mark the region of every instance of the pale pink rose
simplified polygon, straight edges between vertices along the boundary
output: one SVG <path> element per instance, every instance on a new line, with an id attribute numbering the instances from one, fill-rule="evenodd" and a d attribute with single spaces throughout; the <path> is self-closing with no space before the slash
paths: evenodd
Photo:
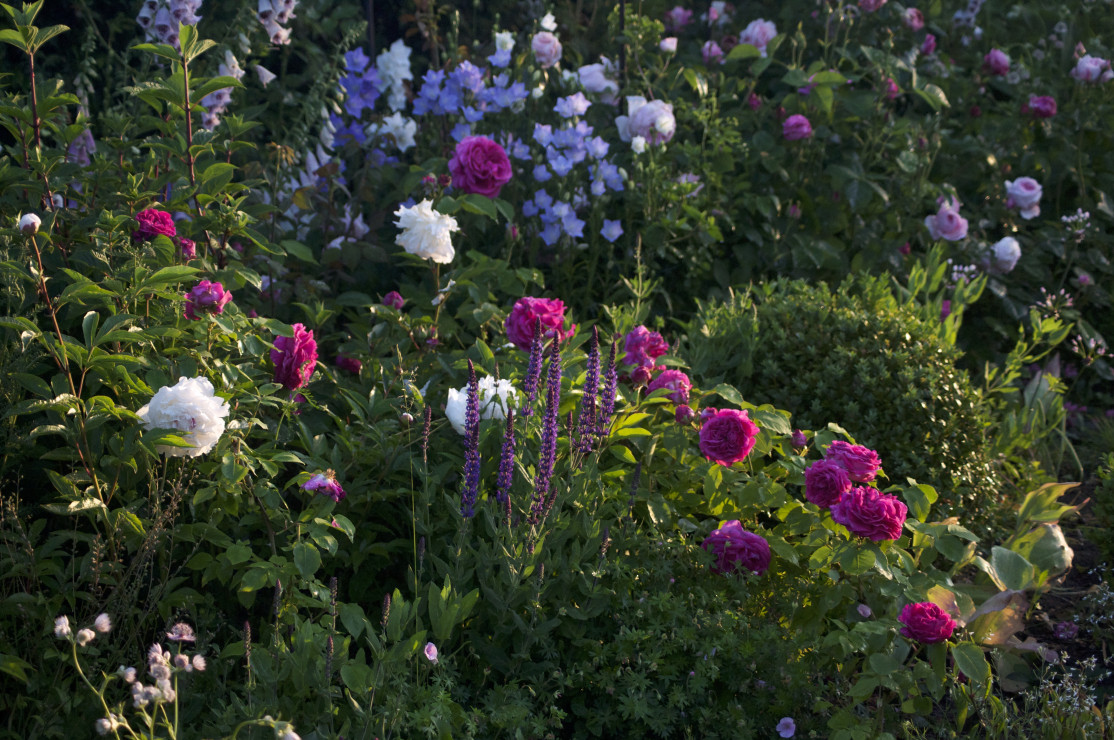
<path id="1" fill-rule="evenodd" d="M 924 26 L 924 19 L 923 14 L 918 8 L 907 8 L 902 15 L 903 23 L 911 30 L 915 32 L 921 30 Z"/>
<path id="2" fill-rule="evenodd" d="M 1007 207 L 1019 209 L 1021 217 L 1028 220 L 1039 215 L 1040 211 L 1039 202 L 1042 195 L 1042 185 L 1031 177 L 1022 177 L 1012 181 L 1006 181 L 1005 185 L 1007 193 Z"/>
<path id="3" fill-rule="evenodd" d="M 678 43 L 678 39 L 675 37 L 667 37 L 662 39 L 659 44 L 659 48 L 662 52 L 671 54 L 676 52 Z"/>
<path id="4" fill-rule="evenodd" d="M 762 57 L 767 57 L 767 44 L 777 36 L 777 29 L 773 22 L 762 19 L 757 19 L 749 24 L 739 36 L 739 43 L 752 45 L 759 49 Z"/>
<path id="5" fill-rule="evenodd" d="M 958 203 L 952 200 L 946 200 L 941 203 L 938 213 L 926 217 L 924 222 L 929 231 L 931 238 L 935 240 L 942 239 L 949 241 L 960 241 L 967 237 L 968 222 L 958 214 Z"/>
<path id="6" fill-rule="evenodd" d="M 556 36 L 548 31 L 541 31 L 533 37 L 531 44 L 535 57 L 542 68 L 550 68 L 559 62 L 562 56 L 562 45 Z"/>
<path id="7" fill-rule="evenodd" d="M 858 5 L 861 10 L 866 13 L 873 13 L 880 9 L 888 0 L 859 0 Z"/>
<path id="8" fill-rule="evenodd" d="M 1078 60 L 1075 68 L 1071 72 L 1071 76 L 1076 79 L 1083 82 L 1097 82 L 1101 80 L 1105 72 L 1110 69 L 1110 61 L 1089 55 L 1085 55 Z"/>

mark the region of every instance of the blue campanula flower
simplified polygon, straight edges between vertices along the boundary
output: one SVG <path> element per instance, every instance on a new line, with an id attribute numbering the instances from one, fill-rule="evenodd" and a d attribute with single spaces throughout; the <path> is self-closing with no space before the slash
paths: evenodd
<path id="1" fill-rule="evenodd" d="M 620 220 L 612 220 L 604 219 L 603 226 L 600 233 L 608 242 L 613 243 L 624 233 Z"/>

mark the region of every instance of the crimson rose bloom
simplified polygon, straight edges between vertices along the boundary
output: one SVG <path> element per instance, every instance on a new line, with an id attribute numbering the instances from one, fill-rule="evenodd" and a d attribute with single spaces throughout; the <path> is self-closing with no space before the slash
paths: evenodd
<path id="1" fill-rule="evenodd" d="M 726 467 L 745 458 L 754 446 L 759 429 L 748 417 L 748 412 L 744 410 L 707 408 L 702 413 L 699 446 L 706 458 Z"/>
<path id="2" fill-rule="evenodd" d="M 941 643 L 952 636 L 957 623 L 939 606 L 931 602 L 909 603 L 903 608 L 898 618 L 905 626 L 901 630 L 901 634 L 910 639 L 926 644 Z"/>
<path id="3" fill-rule="evenodd" d="M 837 462 L 830 460 L 820 460 L 811 465 L 805 473 L 806 485 L 805 495 L 807 500 L 823 508 L 829 508 L 838 502 L 841 496 L 852 488 L 851 481 L 847 473 Z"/>
<path id="4" fill-rule="evenodd" d="M 626 335 L 624 341 L 625 354 L 622 359 L 622 364 L 635 365 L 644 365 L 653 370 L 660 369 L 665 366 L 656 366 L 654 361 L 668 351 L 669 345 L 658 332 L 652 332 L 645 327 L 640 325 Z"/>
<path id="5" fill-rule="evenodd" d="M 835 463 L 846 471 L 851 481 L 865 483 L 873 481 L 880 467 L 880 462 L 876 452 L 861 445 L 852 445 L 840 439 L 831 443 L 825 453 L 825 459 Z"/>
<path id="6" fill-rule="evenodd" d="M 512 178 L 512 169 L 508 156 L 502 146 L 487 137 L 479 136 L 469 136 L 460 141 L 449 164 L 453 187 L 466 193 L 478 194 L 493 198 L 498 196 L 502 186 Z"/>
<path id="7" fill-rule="evenodd" d="M 139 225 L 139 229 L 133 233 L 133 239 L 137 241 L 149 240 L 160 234 L 169 237 L 176 237 L 176 228 L 171 214 L 155 209 L 148 209 L 138 212 L 135 217 Z"/>
<path id="8" fill-rule="evenodd" d="M 205 280 L 200 281 L 190 292 L 185 295 L 186 303 L 184 315 L 187 320 L 198 320 L 202 317 L 198 314 L 208 313 L 221 314 L 226 304 L 231 301 L 233 297 L 230 291 L 226 291 L 221 283 Z"/>
<path id="9" fill-rule="evenodd" d="M 505 321 L 505 327 L 508 339 L 522 350 L 529 352 L 534 335 L 535 323 L 540 320 L 543 336 L 547 338 L 556 337 L 559 342 L 575 333 L 575 324 L 565 331 L 564 327 L 565 319 L 564 313 L 565 307 L 562 301 L 558 299 L 523 297 L 517 301 Z"/>
<path id="10" fill-rule="evenodd" d="M 722 527 L 711 532 L 703 541 L 702 547 L 713 554 L 716 560 L 712 567 L 716 573 L 730 573 L 742 567 L 757 575 L 762 575 L 768 568 L 772 557 L 768 542 L 761 536 L 745 531 L 738 520 L 731 520 L 724 523 Z"/>
<path id="11" fill-rule="evenodd" d="M 307 385 L 314 371 L 317 359 L 317 346 L 311 330 L 307 331 L 302 323 L 297 323 L 292 326 L 294 337 L 279 336 L 274 339 L 275 348 L 271 350 L 270 356 L 275 366 L 274 382 L 279 383 L 289 390 L 294 390 Z"/>
<path id="12" fill-rule="evenodd" d="M 894 495 L 884 494 L 873 488 L 867 487 L 854 487 L 840 498 L 839 502 L 831 506 L 832 520 L 845 526 L 853 535 L 868 538 L 873 541 L 894 540 L 900 538 L 904 522 L 907 516 L 907 506 Z"/>
<path id="13" fill-rule="evenodd" d="M 648 393 L 660 389 L 667 389 L 672 391 L 669 396 L 675 405 L 688 403 L 691 384 L 689 377 L 684 372 L 677 370 L 665 370 L 650 382 L 648 386 Z"/>

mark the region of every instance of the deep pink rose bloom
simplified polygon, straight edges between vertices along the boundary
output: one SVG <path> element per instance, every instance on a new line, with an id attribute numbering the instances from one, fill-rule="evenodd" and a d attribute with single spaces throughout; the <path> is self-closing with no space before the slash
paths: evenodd
<path id="1" fill-rule="evenodd" d="M 909 603 L 903 608 L 898 618 L 904 626 L 901 630 L 902 635 L 915 641 L 927 644 L 941 643 L 951 637 L 956 627 L 956 622 L 939 606 L 931 602 Z"/>
<path id="2" fill-rule="evenodd" d="M 923 14 L 918 8 L 907 8 L 904 12 L 902 16 L 903 23 L 911 30 L 915 32 L 921 30 L 924 25 L 924 19 Z"/>
<path id="3" fill-rule="evenodd" d="M 793 141 L 809 138 L 813 135 L 813 131 L 809 121 L 804 115 L 797 114 L 787 117 L 783 124 L 783 135 L 786 140 Z"/>
<path id="4" fill-rule="evenodd" d="M 196 258 L 196 245 L 194 241 L 187 238 L 181 238 L 176 240 L 181 254 L 184 259 L 189 260 Z"/>
<path id="5" fill-rule="evenodd" d="M 991 73 L 998 76 L 1005 76 L 1010 71 L 1010 59 L 1005 53 L 998 49 L 993 49 L 985 55 L 983 67 Z"/>
<path id="6" fill-rule="evenodd" d="M 362 362 L 356 358 L 344 355 L 339 353 L 336 357 L 336 365 L 343 370 L 356 374 L 360 374 L 362 367 Z"/>
<path id="7" fill-rule="evenodd" d="M 1050 118 L 1056 115 L 1057 111 L 1057 105 L 1055 99 L 1051 96 L 1030 96 L 1029 101 L 1022 106 L 1022 113 L 1031 115 L 1036 118 Z"/>
<path id="8" fill-rule="evenodd" d="M 851 481 L 847 473 L 840 464 L 831 460 L 821 460 L 812 464 L 805 473 L 806 485 L 805 495 L 807 500 L 822 508 L 829 508 L 840 501 L 841 495 L 852 489 Z"/>
<path id="9" fill-rule="evenodd" d="M 719 64 L 723 61 L 724 53 L 723 49 L 713 40 L 709 40 L 702 46 L 702 56 L 705 65 Z"/>
<path id="10" fill-rule="evenodd" d="M 745 531 L 738 520 L 730 520 L 712 532 L 703 540 L 702 547 L 716 556 L 712 568 L 716 573 L 731 573 L 741 567 L 757 575 L 761 575 L 767 571 L 772 556 L 768 542 L 761 536 Z"/>
<path id="11" fill-rule="evenodd" d="M 314 475 L 302 485 L 303 490 L 317 493 L 332 498 L 335 502 L 339 502 L 347 496 L 342 487 L 336 479 L 334 471 L 330 469 L 323 473 L 318 473 Z"/>
<path id="12" fill-rule="evenodd" d="M 508 339 L 523 351 L 529 351 L 534 335 L 535 323 L 540 320 L 543 336 L 547 338 L 556 337 L 558 341 L 563 341 L 575 332 L 575 324 L 567 330 L 563 328 L 565 323 L 565 307 L 562 301 L 558 299 L 523 297 L 517 301 L 505 321 L 505 327 Z"/>
<path id="13" fill-rule="evenodd" d="M 836 440 L 830 444 L 825 453 L 825 459 L 838 465 L 846 471 L 850 480 L 862 483 L 873 482 L 880 467 L 880 461 L 876 452 L 861 445 L 854 445 L 842 440 Z"/>
<path id="14" fill-rule="evenodd" d="M 221 314 L 226 304 L 232 300 L 232 292 L 224 290 L 222 284 L 218 282 L 214 283 L 206 279 L 201 281 L 185 295 L 186 301 L 184 316 L 190 320 L 200 320 L 200 314 L 206 313 Z"/>
<path id="15" fill-rule="evenodd" d="M 707 459 L 724 466 L 729 466 L 745 458 L 754 447 L 759 429 L 748 417 L 748 412 L 744 410 L 707 408 L 701 414 L 702 423 L 699 443 L 700 449 Z"/>
<path id="16" fill-rule="evenodd" d="M 959 215 L 958 204 L 951 200 L 945 200 L 941 203 L 937 213 L 926 217 L 924 222 L 929 231 L 931 238 L 935 240 L 942 239 L 949 241 L 960 241 L 967 237 L 968 229 L 968 221 Z"/>
<path id="17" fill-rule="evenodd" d="M 871 487 L 854 487 L 842 496 L 839 502 L 831 506 L 832 520 L 845 526 L 853 535 L 870 539 L 874 541 L 893 540 L 900 538 L 907 513 L 907 506 L 894 495 L 884 494 Z"/>
<path id="18" fill-rule="evenodd" d="M 622 364 L 647 366 L 654 370 L 662 369 L 654 364 L 655 359 L 668 352 L 669 345 L 658 332 L 652 332 L 645 327 L 640 325 L 627 334 L 624 341 L 625 354 L 622 359 Z"/>
<path id="19" fill-rule="evenodd" d="M 391 291 L 383 297 L 381 303 L 385 306 L 398 310 L 402 309 L 405 303 L 405 299 L 396 291 Z"/>
<path id="20" fill-rule="evenodd" d="M 652 371 L 650 367 L 646 366 L 637 366 L 632 372 L 630 378 L 631 384 L 637 388 L 643 387 L 649 384 L 652 378 Z"/>
<path id="21" fill-rule="evenodd" d="M 695 411 L 688 405 L 682 404 L 675 407 L 675 422 L 680 425 L 685 426 L 689 425 L 696 416 Z"/>
<path id="22" fill-rule="evenodd" d="M 921 54 L 926 55 L 930 55 L 934 53 L 936 49 L 936 37 L 930 33 L 926 35 L 921 47 Z"/>
<path id="23" fill-rule="evenodd" d="M 497 197 L 501 189 L 512 177 L 512 168 L 507 154 L 503 147 L 494 141 L 484 136 L 469 136 L 460 141 L 449 164 L 453 187 L 465 193 L 479 194 L 492 198 Z"/>
<path id="24" fill-rule="evenodd" d="M 306 386 L 314 372 L 317 359 L 317 347 L 312 331 L 307 331 L 302 323 L 297 323 L 292 326 L 294 337 L 279 336 L 274 339 L 275 348 L 271 350 L 270 356 L 275 367 L 274 381 L 282 385 L 290 391 Z"/>
<path id="25" fill-rule="evenodd" d="M 151 239 L 158 235 L 173 237 L 177 234 L 173 218 L 169 213 L 155 209 L 146 209 L 136 214 L 135 218 L 139 225 L 139 229 L 133 233 L 133 240 L 142 241 Z"/>
<path id="26" fill-rule="evenodd" d="M 647 391 L 651 392 L 661 389 L 667 389 L 672 392 L 668 395 L 675 404 L 688 404 L 691 382 L 687 374 L 678 370 L 665 370 L 650 382 Z"/>

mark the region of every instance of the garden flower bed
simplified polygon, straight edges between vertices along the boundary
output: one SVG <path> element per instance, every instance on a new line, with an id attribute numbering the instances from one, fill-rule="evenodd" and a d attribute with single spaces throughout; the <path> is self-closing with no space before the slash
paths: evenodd
<path id="1" fill-rule="evenodd" d="M 41 2 L 1 7 L 0 152 L 0 436 L 0 736 L 13 738 L 658 737 L 790 738 L 1105 737 L 1114 712 L 1106 681 L 1114 490 L 1114 391 L 1110 363 L 1114 142 L 1105 123 L 1114 109 L 1110 2 L 902 5 L 893 0 L 732 4 L 400 4 L 281 0 L 136 0 L 127 7 L 84 0 L 65 10 Z"/>

